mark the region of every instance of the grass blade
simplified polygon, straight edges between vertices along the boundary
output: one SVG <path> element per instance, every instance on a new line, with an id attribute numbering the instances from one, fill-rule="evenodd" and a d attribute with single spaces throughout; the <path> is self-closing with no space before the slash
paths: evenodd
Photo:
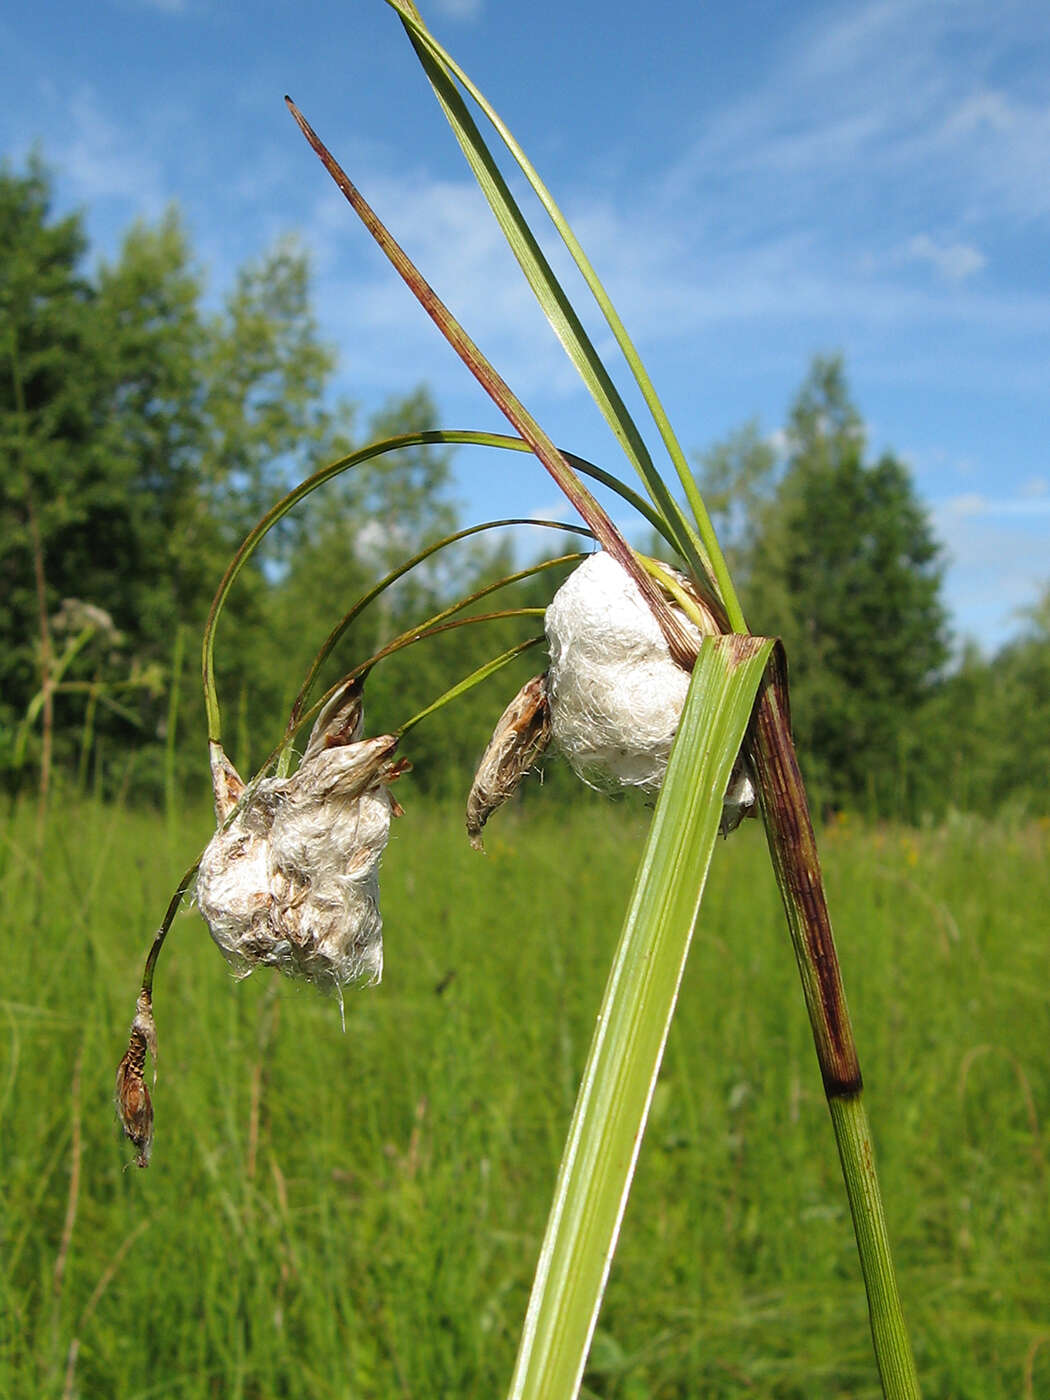
<path id="1" fill-rule="evenodd" d="M 469 691 L 535 646 L 542 645 L 546 640 L 544 634 L 529 638 L 488 661 L 461 679 L 429 705 L 399 726 L 395 732 L 402 737 L 418 724 L 429 716 Z"/>
<path id="2" fill-rule="evenodd" d="M 672 527 L 676 549 L 700 578 L 710 577 L 710 568 L 701 542 L 656 469 L 645 442 L 610 375 L 539 244 L 450 75 L 452 59 L 424 28 L 413 6 L 392 0 L 446 117 L 520 267 L 561 344 L 656 505 Z M 480 97 L 477 89 L 470 85 L 471 94 Z"/>
<path id="3" fill-rule="evenodd" d="M 887 1400 L 914 1400 L 919 1388 L 898 1296 L 861 1098 L 861 1081 L 807 805 L 795 755 L 782 679 L 763 686 L 748 752 L 754 763 L 773 863 L 784 902 L 845 1177 L 869 1303 L 877 1362 Z M 387 0 L 403 19 L 429 74 L 445 96 L 446 109 L 479 179 L 541 303 L 561 317 L 562 330 L 573 325 L 548 265 L 534 257 L 535 241 L 513 201 L 451 80 L 454 74 L 489 116 L 545 206 L 604 311 L 660 429 L 684 487 L 724 605 L 713 611 L 739 634 L 747 628 L 703 501 L 642 363 L 569 226 L 509 132 L 463 72 L 427 32 L 410 0 Z M 333 178 L 433 320 L 521 436 L 529 443 L 609 552 L 628 570 L 657 620 L 678 663 L 691 670 L 693 659 L 644 569 L 636 566 L 624 541 L 537 424 L 432 291 L 291 103 L 300 127 Z M 553 1294 L 566 1293 L 561 1304 L 543 1314 L 557 1382 L 552 1389 L 517 1389 L 514 1394 L 571 1394 L 578 1387 L 581 1370 L 569 1374 L 559 1328 L 579 1328 L 581 1296 L 567 1274 L 553 1283 Z M 604 1244 L 599 1229 L 573 1264 L 593 1283 L 595 1267 L 601 1266 L 592 1300 L 597 1308 L 619 1219 L 617 1213 Z M 577 346 L 588 387 L 605 385 L 581 340 Z M 536 1316 L 531 1305 L 520 1359 L 532 1357 L 537 1335 Z M 545 1387 L 550 1377 L 546 1359 L 535 1370 L 531 1359 L 521 1361 L 515 1378 L 540 1376 Z M 585 1188 L 574 1206 L 576 1229 L 591 1213 Z M 536 1289 L 546 1297 L 551 1261 L 543 1255 Z M 605 1213 L 608 1194 L 599 1182 L 592 1204 Z M 694 585 L 709 591 L 712 579 L 694 566 Z M 582 1367 L 594 1314 L 587 1320 L 578 1361 Z M 571 1145 L 562 1168 L 569 1170 L 574 1150 Z M 624 1178 L 624 1194 L 633 1164 L 633 1154 Z M 551 1229 L 557 1237 L 561 1230 L 553 1215 Z M 554 1214 L 566 1208 L 561 1194 Z"/>
<path id="4" fill-rule="evenodd" d="M 773 643 L 765 639 L 737 635 L 705 639 L 700 651 L 605 994 L 564 1153 L 510 1392 L 511 1400 L 576 1396 L 619 1230 L 642 1135 L 721 818 L 723 795 L 747 728 L 754 701 Z"/>
<path id="5" fill-rule="evenodd" d="M 731 629 L 746 631 L 743 614 L 711 521 L 686 458 L 645 366 L 608 294 L 569 223 L 520 145 L 483 93 L 427 29 L 411 0 L 386 0 L 402 20 L 441 105 L 481 187 L 549 321 L 660 510 L 665 511 L 666 487 L 655 470 L 639 433 L 526 222 L 453 83 L 454 76 L 483 111 L 536 194 L 581 273 L 604 316 L 639 387 L 673 463 L 696 522 L 699 540 L 675 502 L 675 514 L 687 536 L 688 548 L 681 551 L 699 581 L 713 580 L 724 604 Z"/>

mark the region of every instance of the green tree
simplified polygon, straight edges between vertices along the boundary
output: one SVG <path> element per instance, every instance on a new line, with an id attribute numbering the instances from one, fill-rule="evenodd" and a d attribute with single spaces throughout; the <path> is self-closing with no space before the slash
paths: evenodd
<path id="1" fill-rule="evenodd" d="M 744 478 L 751 486 L 769 484 L 752 502 L 744 572 L 747 615 L 754 630 L 784 638 L 792 679 L 793 718 L 804 765 L 827 805 L 860 804 L 880 810 L 900 811 L 908 796 L 902 785 L 913 758 L 915 712 L 930 694 L 948 655 L 946 615 L 942 600 L 941 551 L 903 463 L 889 452 L 868 462 L 863 423 L 850 398 L 841 358 L 816 358 L 791 410 L 787 431 L 787 455 L 781 472 L 772 475 L 762 462 Z"/>
<path id="2" fill-rule="evenodd" d="M 83 268 L 87 247 L 80 216 L 53 217 L 48 173 L 35 158 L 23 172 L 0 171 L 0 722 L 9 741 L 52 666 L 48 621 L 69 596 L 106 610 L 125 641 L 121 652 L 86 649 L 71 665 L 65 680 L 115 681 L 158 661 L 168 667 L 180 623 L 198 636 L 208 602 L 230 554 L 251 523 L 291 481 L 329 460 L 341 435 L 341 413 L 326 406 L 323 394 L 335 357 L 319 339 L 310 304 L 308 262 L 294 244 L 282 243 L 240 273 L 218 312 L 204 310 L 204 280 L 175 210 L 155 224 L 131 227 L 116 258 L 90 276 Z M 253 663 L 272 593 L 265 568 L 273 550 L 253 563 L 238 587 L 221 656 L 226 674 L 254 692 Z M 163 698 L 142 693 L 99 724 L 125 740 L 153 740 L 166 712 Z M 198 716 L 196 693 L 182 714 Z"/>
<path id="3" fill-rule="evenodd" d="M 311 306 L 307 258 L 287 239 L 241 270 L 218 311 L 207 315 L 203 308 L 204 282 L 177 211 L 170 210 L 156 226 L 136 224 L 129 232 L 113 265 L 100 268 L 99 304 L 111 330 L 114 391 L 129 458 L 131 493 L 135 501 L 134 560 L 129 562 L 123 590 L 140 624 L 144 647 L 172 660 L 177 627 L 196 640 L 217 582 L 243 536 L 282 492 L 337 453 L 346 410 L 328 408 L 323 394 L 334 363 L 334 352 L 320 341 Z M 257 730 L 283 690 L 270 640 L 273 581 L 267 570 L 280 563 L 295 533 L 286 527 L 275 532 L 241 576 L 223 621 L 217 663 L 221 693 L 243 737 Z M 190 664 L 181 678 L 185 772 L 198 771 L 203 733 L 196 665 Z"/>
<path id="4" fill-rule="evenodd" d="M 332 479 L 302 503 L 295 513 L 285 566 L 273 576 L 267 620 L 269 634 L 264 644 L 281 663 L 281 692 L 272 710 L 286 713 L 314 656 L 332 629 L 366 589 L 411 554 L 456 529 L 455 511 L 448 496 L 452 455 L 448 448 L 432 445 L 386 454 Z M 449 556 L 437 555 L 433 564 L 412 572 L 386 592 L 344 634 L 318 680 L 319 691 L 380 648 L 388 639 L 438 611 L 447 592 Z M 364 435 L 356 435 L 349 417 L 330 450 L 334 458 L 367 443 L 437 426 L 437 411 L 427 390 L 420 389 L 390 402 L 368 421 Z M 369 687 L 368 706 L 370 728 L 391 667 L 400 672 L 400 664 L 392 662 L 379 670 Z M 418 675 L 421 665 L 418 647 L 409 675 Z M 269 739 L 282 717 L 273 711 Z M 405 707 L 405 693 L 394 688 Z"/>
<path id="5" fill-rule="evenodd" d="M 1050 768 L 1050 583 L 1044 587 L 1035 605 L 1023 613 L 1024 627 L 1020 634 L 988 658 L 972 642 L 964 648 L 958 663 L 938 687 L 920 720 L 925 772 L 929 775 L 926 805 L 936 813 L 951 807 L 994 815 L 1004 812 L 1042 816 L 1050 814 L 1050 794 L 1045 777 Z"/>
<path id="6" fill-rule="evenodd" d="M 52 218 L 48 175 L 37 161 L 25 173 L 0 176 L 0 305 L 6 375 L 0 388 L 2 498 L 0 658 L 9 755 L 27 710 L 39 728 L 42 677 L 111 687 L 91 730 L 99 743 L 136 751 L 138 780 L 159 791 L 172 684 L 179 685 L 179 753 L 182 772 L 203 779 L 203 718 L 195 653 L 208 605 L 226 564 L 251 526 L 291 484 L 363 442 L 436 426 L 435 404 L 423 389 L 391 401 L 358 433 L 351 406 L 325 398 L 334 357 L 316 334 L 306 258 L 287 240 L 241 271 L 217 311 L 205 310 L 205 279 L 177 210 L 130 228 L 117 254 L 90 275 L 83 268 L 87 247 L 79 217 Z M 388 455 L 329 482 L 277 528 L 238 578 L 219 628 L 216 661 L 227 743 L 239 764 L 257 764 L 280 735 L 287 709 L 316 650 L 361 592 L 398 560 L 456 528 L 448 449 L 428 445 Z M 480 539 L 444 554 L 399 584 L 344 638 L 321 678 L 322 685 L 477 582 L 498 577 L 511 565 L 495 543 Z M 451 633 L 379 668 L 369 686 L 370 723 L 392 725 L 420 709 L 463 673 L 522 637 L 521 625 Z M 460 784 L 494 717 L 479 696 L 417 733 L 412 744 L 422 781 L 442 787 L 453 769 Z M 69 757 L 77 757 L 86 701 L 55 691 L 46 713 Z M 93 615 L 102 608 L 114 623 L 85 642 L 67 620 Z M 127 676 L 154 677 L 164 667 L 167 691 L 127 688 Z M 90 610 L 62 608 L 66 597 L 79 598 Z M 47 618 L 64 619 L 51 642 Z"/>
<path id="7" fill-rule="evenodd" d="M 98 306 L 112 346 L 110 372 L 135 508 L 136 560 L 137 608 L 154 630 L 169 631 L 175 619 L 195 620 L 207 602 L 227 555 L 279 492 L 315 466 L 328 450 L 336 428 L 323 396 L 335 354 L 320 342 L 310 305 L 308 261 L 291 243 L 281 243 L 255 263 L 242 268 L 220 311 L 206 316 L 201 307 L 205 286 L 177 212 L 171 209 L 155 227 L 137 223 L 128 233 L 115 263 L 100 268 Z"/>
<path id="8" fill-rule="evenodd" d="M 1023 614 L 1025 625 L 1020 636 L 1000 650 L 992 664 L 990 732 L 987 736 L 987 747 L 997 759 L 993 776 L 992 796 L 997 806 L 1009 804 L 1040 816 L 1050 813 L 1047 775 L 1050 771 L 1050 583 L 1044 587 L 1036 604 Z"/>
<path id="9" fill-rule="evenodd" d="M 97 534 L 117 545 L 122 540 L 124 511 L 116 500 L 105 446 L 106 384 L 102 358 L 103 344 L 94 315 L 95 293 L 78 269 L 86 245 L 78 217 L 51 219 L 49 182 L 39 160 L 33 158 L 21 177 L 0 170 L 0 458 L 0 640 L 0 713 L 6 728 L 16 722 L 38 685 L 42 653 L 47 651 L 46 618 L 57 597 L 77 592 L 93 565 L 92 538 Z"/>
<path id="10" fill-rule="evenodd" d="M 193 265 L 188 241 L 175 210 L 169 210 L 154 228 L 139 222 L 128 231 L 116 262 L 101 265 L 98 276 L 97 314 L 105 332 L 107 389 L 120 435 L 112 449 L 120 464 L 130 531 L 119 561 L 109 559 L 102 592 L 113 595 L 119 587 L 119 622 L 139 636 L 169 637 L 178 619 L 198 609 L 224 542 L 220 516 L 204 510 L 202 448 L 206 435 L 201 368 L 206 349 L 206 331 L 199 310 L 204 277 Z"/>

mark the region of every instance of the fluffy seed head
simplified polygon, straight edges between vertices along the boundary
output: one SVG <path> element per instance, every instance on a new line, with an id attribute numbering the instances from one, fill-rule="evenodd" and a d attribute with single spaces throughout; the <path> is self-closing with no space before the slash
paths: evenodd
<path id="1" fill-rule="evenodd" d="M 546 629 L 551 658 L 549 685 L 554 739 L 578 774 L 588 784 L 603 789 L 631 785 L 650 792 L 659 789 L 689 683 L 689 675 L 673 661 L 662 632 L 632 578 L 611 555 L 599 551 L 581 564 L 559 589 L 546 612 Z M 684 623 L 699 643 L 700 631 L 681 614 Z"/>
<path id="2" fill-rule="evenodd" d="M 355 981 L 378 981 L 382 972 L 382 921 L 379 910 L 378 865 L 389 836 L 390 819 L 400 811 L 387 786 L 409 767 L 406 761 L 390 760 L 398 739 L 389 735 L 360 741 L 360 694 L 327 706 L 317 721 L 298 771 L 291 778 L 259 780 L 229 825 L 220 826 L 202 857 L 197 878 L 197 903 L 219 948 L 237 973 L 244 976 L 258 966 L 270 966 L 332 990 Z M 221 795 L 237 789 L 226 757 L 213 763 L 218 809 Z"/>
<path id="3" fill-rule="evenodd" d="M 661 630 L 632 578 L 611 555 L 599 551 L 581 564 L 559 589 L 546 612 L 546 630 L 551 656 L 548 685 L 553 738 L 583 782 L 603 790 L 632 785 L 652 793 L 660 788 L 691 676 L 674 662 Z M 723 831 L 733 830 L 754 806 L 754 789 L 742 759 L 734 769 L 723 815 Z M 699 646 L 702 634 L 717 631 L 712 621 L 701 630 L 676 607 L 681 622 Z M 672 570 L 677 581 L 691 594 L 689 581 Z"/>

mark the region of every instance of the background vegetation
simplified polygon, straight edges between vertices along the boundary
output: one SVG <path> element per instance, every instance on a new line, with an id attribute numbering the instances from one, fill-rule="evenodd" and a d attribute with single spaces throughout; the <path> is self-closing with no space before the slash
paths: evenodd
<path id="1" fill-rule="evenodd" d="M 250 525 L 293 482 L 354 446 L 398 431 L 438 425 L 439 414 L 422 387 L 365 422 L 328 392 L 335 355 L 317 336 L 305 255 L 287 242 L 242 271 L 219 304 L 210 298 L 177 212 L 129 231 L 117 259 L 89 272 L 81 219 L 52 216 L 47 171 L 35 163 L 0 175 L 0 592 L 0 770 L 13 791 L 51 767 L 102 794 L 123 786 L 143 799 L 205 783 L 196 648 L 208 603 L 228 558 Z M 784 636 L 793 670 L 794 719 L 808 779 L 821 807 L 915 820 L 949 810 L 1049 812 L 1046 765 L 1050 757 L 1050 589 L 1035 603 L 1022 637 L 989 658 L 969 647 L 953 660 L 941 589 L 942 553 L 904 465 L 890 453 L 872 462 L 840 359 L 816 358 L 799 389 L 780 453 L 753 423 L 699 455 L 698 466 L 755 631 Z M 426 448 L 383 459 L 331 484 L 276 532 L 239 581 L 220 634 L 219 677 L 236 759 L 245 769 L 268 753 L 306 665 L 340 612 L 392 561 L 456 525 L 448 450 Z M 403 584 L 349 636 L 333 666 L 342 670 L 470 584 L 499 577 L 511 565 L 506 546 L 480 541 Z M 520 627 L 486 638 L 465 630 L 377 671 L 368 689 L 373 725 L 402 721 L 462 673 L 524 633 Z M 412 736 L 417 784 L 437 794 L 462 789 L 497 708 L 482 690 Z M 553 586 L 549 578 L 517 591 L 521 602 L 543 603 Z"/>
<path id="2" fill-rule="evenodd" d="M 13 1400 L 58 1396 L 245 1398 L 488 1397 L 504 1393 L 574 1095 L 647 814 L 585 793 L 573 811 L 499 814 L 483 860 L 466 846 L 459 812 L 408 795 L 382 875 L 389 964 L 381 987 L 348 994 L 346 1035 L 335 1003 L 274 977 L 233 984 L 197 913 L 184 913 L 170 938 L 156 1000 L 161 1029 L 156 1154 L 149 1172 L 132 1170 L 112 1114 L 112 1078 L 140 969 L 143 941 L 186 858 L 211 825 L 206 809 L 168 838 L 160 816 L 75 806 L 51 826 L 38 883 L 33 877 L 31 812 L 4 831 L 4 998 L 0 1005 L 0 1172 L 3 1179 L 0 1393 Z M 830 894 L 866 1077 L 904 1302 L 928 1400 L 1017 1400 L 1050 1390 L 1050 1347 L 1046 1115 L 1050 1105 L 1045 921 L 1031 917 L 1050 903 L 1050 830 L 959 818 L 927 832 L 838 821 L 823 835 Z M 760 831 L 751 823 L 718 849 L 585 1386 L 592 1397 L 864 1398 L 878 1395 L 855 1248 L 792 956 Z"/>

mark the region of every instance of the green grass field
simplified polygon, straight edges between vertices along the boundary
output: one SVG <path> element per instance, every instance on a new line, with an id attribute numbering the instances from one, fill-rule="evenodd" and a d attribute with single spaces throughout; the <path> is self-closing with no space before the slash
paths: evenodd
<path id="1" fill-rule="evenodd" d="M 235 984 L 194 911 L 179 916 L 161 962 L 154 999 L 161 1038 L 154 1165 L 141 1173 L 116 1128 L 111 1094 L 147 946 L 171 889 L 208 829 L 204 817 L 173 834 L 159 817 L 85 806 L 54 814 L 42 859 L 28 813 L 10 819 L 0 854 L 4 969 L 0 1005 L 0 1189 L 2 1193 L 0 1397 L 229 1397 L 498 1397 L 506 1390 L 563 1138 L 644 829 L 644 812 L 587 798 L 570 813 L 537 800 L 493 821 L 486 859 L 468 850 L 458 813 L 423 807 L 408 793 L 382 873 L 388 971 L 382 986 L 348 994 L 344 1035 L 336 1002 L 266 975 Z M 926 832 L 835 826 L 822 843 L 903 1291 L 926 1398 L 1050 1396 L 1050 1207 L 1045 1127 L 1050 1101 L 1050 829 L 1004 829 L 962 820 Z M 757 824 L 719 846 L 585 1383 L 586 1394 L 628 1400 L 644 1397 L 875 1397 L 878 1392 L 856 1254 L 793 959 Z"/>

